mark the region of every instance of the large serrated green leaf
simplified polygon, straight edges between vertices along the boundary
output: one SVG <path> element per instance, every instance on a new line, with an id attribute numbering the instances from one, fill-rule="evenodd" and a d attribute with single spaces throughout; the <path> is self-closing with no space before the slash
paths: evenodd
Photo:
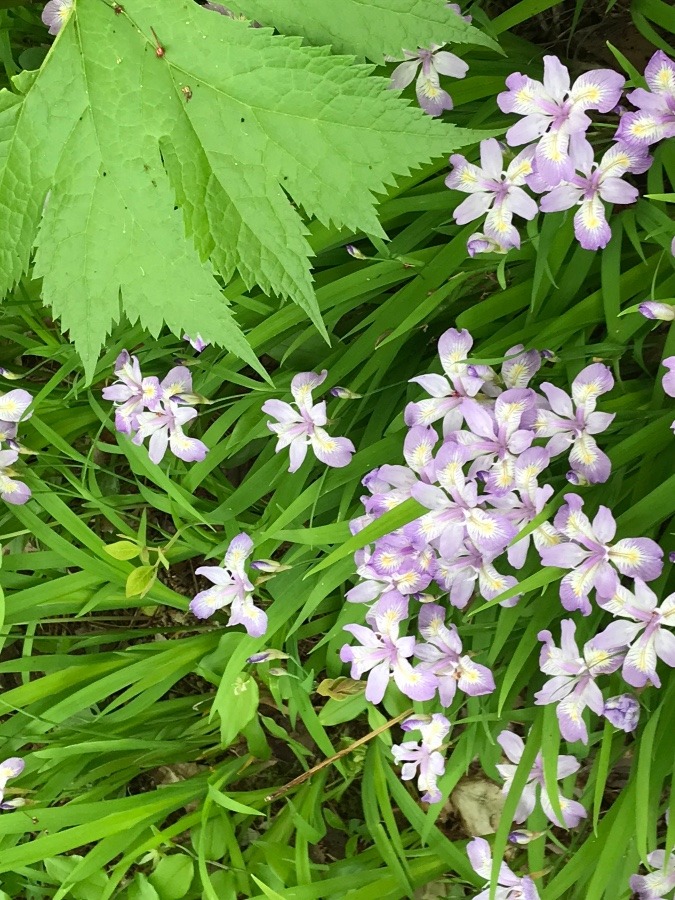
<path id="1" fill-rule="evenodd" d="M 91 377 L 102 343 L 122 312 L 156 336 L 165 323 L 174 333 L 193 332 L 229 349 L 262 371 L 229 309 L 216 274 L 227 281 L 238 271 L 246 284 L 297 302 L 327 338 L 311 281 L 306 226 L 298 208 L 326 223 L 383 235 L 375 212 L 376 198 L 401 174 L 476 138 L 476 134 L 433 121 L 386 90 L 386 81 L 370 76 L 371 68 L 329 53 L 204 10 L 190 0 L 130 0 L 121 11 L 97 0 L 79 0 L 37 77 L 23 78 L 16 88 L 26 93 L 23 102 L 10 93 L 0 94 L 0 224 L 0 287 L 6 292 L 26 268 L 38 221 L 43 216 L 37 239 L 36 273 L 44 278 L 44 297 L 69 332 Z"/>
<path id="2" fill-rule="evenodd" d="M 266 24 L 272 25 L 285 34 L 298 34 L 319 45 L 330 44 L 336 52 L 353 54 L 381 64 L 387 55 L 400 55 L 402 48 L 412 49 L 443 43 L 476 44 L 499 50 L 495 41 L 448 8 L 443 0 L 234 0 L 229 6 Z"/>

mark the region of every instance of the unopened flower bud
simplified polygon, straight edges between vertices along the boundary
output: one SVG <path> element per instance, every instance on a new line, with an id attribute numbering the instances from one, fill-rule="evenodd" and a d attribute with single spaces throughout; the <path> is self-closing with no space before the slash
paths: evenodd
<path id="1" fill-rule="evenodd" d="M 353 392 L 347 388 L 340 386 L 335 386 L 330 390 L 330 394 L 334 397 L 341 399 L 360 399 L 363 395 Z"/>
<path id="2" fill-rule="evenodd" d="M 260 651 L 246 659 L 247 663 L 252 664 L 257 664 L 273 660 L 288 659 L 289 655 L 283 652 L 273 648 L 269 648 Z"/>
<path id="3" fill-rule="evenodd" d="M 271 559 L 253 560 L 250 565 L 254 570 L 269 574 L 275 574 L 281 572 L 290 570 L 292 566 L 283 564 Z"/>
<path id="4" fill-rule="evenodd" d="M 517 829 L 508 834 L 508 841 L 513 844 L 520 845 L 526 845 L 532 841 L 542 836 L 545 832 L 541 831 L 537 832 L 530 831 L 523 829 Z"/>
<path id="5" fill-rule="evenodd" d="M 16 380 L 22 377 L 21 375 L 15 374 L 8 370 L 3 367 L 0 367 L 0 376 L 5 378 L 9 380 Z"/>
<path id="6" fill-rule="evenodd" d="M 578 486 L 585 486 L 589 484 L 589 482 L 585 476 L 573 470 L 566 473 L 566 479 L 572 484 Z"/>
<path id="7" fill-rule="evenodd" d="M 345 248 L 350 255 L 355 259 L 364 260 L 369 259 L 354 245 L 348 244 Z"/>
<path id="8" fill-rule="evenodd" d="M 201 353 L 205 348 L 209 346 L 209 342 L 203 340 L 199 334 L 198 334 L 193 338 L 186 334 L 183 335 L 183 340 L 188 342 L 198 353 Z"/>
<path id="9" fill-rule="evenodd" d="M 639 312 L 646 318 L 652 320 L 671 321 L 675 321 L 675 305 L 662 302 L 647 301 L 639 305 Z"/>

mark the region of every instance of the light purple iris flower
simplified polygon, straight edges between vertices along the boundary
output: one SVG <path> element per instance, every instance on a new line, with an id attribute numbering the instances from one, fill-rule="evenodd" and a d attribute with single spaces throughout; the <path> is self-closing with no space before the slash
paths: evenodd
<path id="1" fill-rule="evenodd" d="M 145 409 L 155 411 L 160 409 L 162 392 L 159 381 L 155 376 L 143 377 L 138 359 L 123 349 L 116 361 L 114 371 L 117 381 L 112 385 L 101 390 L 103 398 L 115 402 L 115 427 L 119 433 L 130 434 L 138 428 L 138 417 Z"/>
<path id="2" fill-rule="evenodd" d="M 4 802 L 4 792 L 8 781 L 21 775 L 25 767 L 25 763 L 23 759 L 16 757 L 10 757 L 0 763 L 0 808 L 5 809 L 14 809 L 18 804 L 12 801 Z"/>
<path id="3" fill-rule="evenodd" d="M 193 407 L 180 406 L 172 400 L 165 400 L 157 411 L 139 413 L 137 417 L 138 430 L 133 439 L 134 444 L 141 445 L 144 439 L 149 436 L 149 457 L 152 462 L 159 463 L 163 458 L 168 447 L 176 457 L 188 462 L 202 461 L 208 452 L 207 446 L 200 440 L 188 437 L 183 430 L 183 426 L 197 416 L 197 412 Z"/>
<path id="4" fill-rule="evenodd" d="M 18 451 L 14 449 L 10 449 L 0 451 L 0 496 L 4 501 L 14 505 L 21 505 L 27 502 L 32 495 L 30 488 L 21 481 L 17 480 L 12 476 L 15 474 L 11 468 L 18 458 Z"/>
<path id="5" fill-rule="evenodd" d="M 537 477 L 550 465 L 550 455 L 545 448 L 534 447 L 524 451 L 514 465 L 514 477 L 515 491 L 490 497 L 492 505 L 504 511 L 519 532 L 540 513 L 555 491 L 551 485 L 538 486 Z M 521 569 L 525 563 L 531 539 L 538 551 L 558 544 L 562 538 L 550 522 L 544 522 L 535 529 L 507 548 L 508 561 L 515 569 Z"/>
<path id="6" fill-rule="evenodd" d="M 433 674 L 437 682 L 440 701 L 444 707 L 450 707 L 458 688 L 469 696 L 479 696 L 491 693 L 496 688 L 491 671 L 484 666 L 474 663 L 470 657 L 462 655 L 462 644 L 455 626 L 445 626 L 445 612 L 441 606 L 429 602 L 420 609 L 418 620 L 419 631 L 425 642 L 415 645 L 415 656 L 422 661 L 419 669 Z"/>
<path id="7" fill-rule="evenodd" d="M 298 470 L 305 458 L 308 446 L 311 446 L 316 457 L 328 466 L 341 468 L 348 465 L 355 450 L 354 446 L 349 439 L 342 437 L 332 438 L 323 427 L 327 422 L 326 405 L 325 401 L 313 404 L 312 391 L 326 380 L 327 374 L 326 369 L 319 374 L 311 372 L 300 373 L 294 377 L 291 383 L 291 392 L 295 400 L 294 404 L 272 399 L 265 402 L 261 410 L 276 419 L 277 423 L 267 422 L 268 428 L 279 436 L 274 452 L 279 452 L 286 447 L 290 447 L 290 465 L 288 471 L 293 473 Z"/>
<path id="8" fill-rule="evenodd" d="M 660 575 L 663 565 L 663 550 L 653 541 L 646 538 L 626 538 L 612 544 L 616 531 L 615 521 L 608 507 L 600 506 L 592 524 L 582 510 L 584 501 L 576 494 L 565 494 L 566 502 L 555 515 L 554 526 L 568 541 L 540 550 L 543 565 L 572 569 L 561 581 L 560 595 L 563 606 L 567 611 L 580 610 L 584 616 L 591 613 L 589 598 L 590 591 L 595 588 L 599 599 L 608 599 L 614 596 L 619 586 L 618 572 L 626 576 L 651 581 Z"/>
<path id="9" fill-rule="evenodd" d="M 518 456 L 530 447 L 535 435 L 530 426 L 534 423 L 535 392 L 529 389 L 514 388 L 505 391 L 497 397 L 492 410 L 476 405 L 468 406 L 463 414 L 468 430 L 456 431 L 447 437 L 465 448 L 468 458 L 473 460 L 468 477 L 475 477 L 478 472 L 488 472 L 487 486 L 492 494 L 507 493 L 515 484 L 515 466 Z"/>
<path id="10" fill-rule="evenodd" d="M 463 420 L 463 410 L 469 404 L 476 402 L 472 399 L 480 390 L 483 384 L 483 379 L 469 373 L 468 354 L 473 344 L 473 339 L 468 331 L 451 328 L 440 337 L 438 343 L 438 351 L 442 367 L 447 377 L 436 374 L 430 374 L 413 377 L 410 381 L 421 385 L 430 395 L 430 399 L 408 404 L 405 409 L 404 418 L 406 425 L 430 425 L 442 418 L 444 434 L 460 428 Z"/>
<path id="11" fill-rule="evenodd" d="M 482 878 L 486 880 L 486 888 L 475 896 L 473 900 L 490 900 L 491 895 L 496 900 L 539 900 L 539 896 L 536 886 L 529 876 L 517 877 L 505 862 L 501 863 L 497 880 L 497 887 L 492 895 L 490 885 L 492 874 L 492 855 L 490 846 L 484 838 L 476 837 L 467 846 L 467 854 L 473 869 Z"/>
<path id="12" fill-rule="evenodd" d="M 41 18 L 43 22 L 48 28 L 49 34 L 56 35 L 61 29 L 69 17 L 73 7 L 73 0 L 49 0 L 43 10 Z"/>
<path id="13" fill-rule="evenodd" d="M 362 484 L 371 492 L 371 496 L 363 495 L 361 500 L 367 513 L 373 520 L 411 497 L 411 490 L 418 480 L 415 475 L 408 467 L 399 465 L 384 465 L 373 470 L 362 479 Z"/>
<path id="14" fill-rule="evenodd" d="M 424 591 L 431 581 L 435 564 L 433 556 L 429 551 L 423 553 L 415 549 L 403 533 L 389 535 L 377 542 L 373 553 L 358 566 L 357 573 L 361 580 L 359 584 L 345 593 L 345 599 L 350 602 L 371 602 L 379 597 L 381 602 L 400 596 L 407 596 Z"/>
<path id="15" fill-rule="evenodd" d="M 615 139 L 646 146 L 663 139 L 675 136 L 675 64 L 663 51 L 657 50 L 645 68 L 645 77 L 649 90 L 639 88 L 628 94 L 627 99 L 640 111 L 624 113 L 621 118 Z"/>
<path id="16" fill-rule="evenodd" d="M 671 321 L 675 321 L 675 305 L 663 302 L 647 301 L 639 305 L 639 312 L 646 318 L 652 320 Z"/>
<path id="17" fill-rule="evenodd" d="M 672 397 L 675 397 L 675 356 L 671 356 L 663 360 L 663 366 L 667 368 L 668 372 L 663 376 L 662 383 L 663 389 L 666 394 Z"/>
<path id="18" fill-rule="evenodd" d="M 399 745 L 392 746 L 392 754 L 397 764 L 402 764 L 401 779 L 405 781 L 412 780 L 418 773 L 418 788 L 423 794 L 421 800 L 426 803 L 438 803 L 443 797 L 437 786 L 437 778 L 443 774 L 445 767 L 445 760 L 440 750 L 450 729 L 450 724 L 446 717 L 437 713 L 431 716 L 429 722 L 424 722 L 419 718 L 406 719 L 401 726 L 404 731 L 419 730 L 422 736 L 420 741 L 406 741 Z"/>
<path id="19" fill-rule="evenodd" d="M 528 387 L 531 380 L 541 367 L 542 361 L 542 354 L 536 350 L 526 350 L 521 343 L 508 349 L 506 353 L 506 357 L 501 367 L 501 375 L 507 389 Z"/>
<path id="20" fill-rule="evenodd" d="M 661 658 L 669 667 L 675 667 L 675 633 L 665 629 L 675 628 L 675 593 L 670 594 L 659 607 L 656 595 L 639 576 L 635 581 L 634 593 L 620 586 L 609 600 L 602 603 L 602 607 L 614 615 L 632 621 L 614 621 L 593 640 L 597 647 L 607 650 L 618 650 L 628 648 L 623 665 L 622 676 L 627 683 L 634 687 L 643 687 L 649 682 L 660 688 L 660 680 L 656 672 L 657 659 Z"/>
<path id="21" fill-rule="evenodd" d="M 538 753 L 520 798 L 513 820 L 520 825 L 533 813 L 536 802 L 537 787 L 541 787 L 540 796 L 542 809 L 549 820 L 556 826 L 569 828 L 576 827 L 587 814 L 583 806 L 576 801 L 565 798 L 559 790 L 558 797 L 564 825 L 560 823 L 554 811 L 546 789 L 542 756 Z M 521 737 L 508 731 L 502 731 L 497 740 L 511 764 L 498 764 L 497 768 L 505 783 L 501 792 L 508 795 L 524 750 L 524 743 Z M 568 755 L 559 755 L 557 761 L 556 780 L 560 780 L 578 771 L 580 764 L 575 757 Z"/>
<path id="22" fill-rule="evenodd" d="M 666 895 L 675 887 L 675 854 L 671 854 L 666 858 L 665 850 L 657 850 L 650 853 L 647 857 L 648 864 L 656 870 L 646 876 L 634 875 L 630 878 L 630 886 L 632 891 L 637 894 L 639 900 L 665 900 Z"/>
<path id="23" fill-rule="evenodd" d="M 446 44 L 433 44 L 430 49 L 419 49 L 415 51 L 403 50 L 405 60 L 392 73 L 389 85 L 389 89 L 401 91 L 411 83 L 420 68 L 416 83 L 416 92 L 419 104 L 426 113 L 434 117 L 440 116 L 446 110 L 453 109 L 453 103 L 449 94 L 440 87 L 439 75 L 446 75 L 461 79 L 465 77 L 469 66 L 455 55 L 441 49 Z"/>
<path id="24" fill-rule="evenodd" d="M 575 640 L 576 623 L 570 619 L 563 619 L 561 623 L 561 643 L 559 649 L 553 642 L 551 632 L 547 630 L 539 632 L 538 639 L 544 643 L 540 655 L 540 670 L 552 677 L 535 696 L 535 705 L 557 704 L 556 712 L 562 737 L 571 742 L 578 740 L 588 744 L 588 732 L 582 715 L 585 708 L 589 708 L 598 715 L 603 715 L 604 704 L 602 694 L 594 679 L 599 675 L 612 673 L 620 667 L 622 662 L 622 654 L 612 655 L 606 651 L 599 649 L 591 642 L 585 643 L 582 656 Z"/>
<path id="25" fill-rule="evenodd" d="M 469 536 L 480 552 L 497 553 L 504 550 L 516 533 L 515 526 L 497 510 L 483 508 L 487 497 L 479 496 L 476 481 L 467 481 L 461 467 L 466 458 L 465 449 L 457 445 L 446 443 L 436 456 L 436 474 L 441 487 L 418 482 L 412 489 L 412 496 L 430 511 L 412 525 L 421 540 L 428 542 L 438 538 L 441 555 L 449 561 Z"/>
<path id="26" fill-rule="evenodd" d="M 254 605 L 252 595 L 254 588 L 245 571 L 245 564 L 253 549 L 253 542 L 247 534 L 241 533 L 230 542 L 224 558 L 224 567 L 214 566 L 203 566 L 196 569 L 196 574 L 205 576 L 214 586 L 197 594 L 190 603 L 189 609 L 198 619 L 206 619 L 218 610 L 227 606 L 231 607 L 228 625 L 242 624 L 249 635 L 256 637 L 264 635 L 267 629 L 267 616 L 265 612 Z"/>
<path id="27" fill-rule="evenodd" d="M 581 174 L 575 174 L 567 181 L 560 184 L 540 199 L 540 208 L 545 213 L 566 210 L 578 204 L 579 208 L 574 217 L 574 227 L 575 235 L 582 248 L 593 251 L 604 248 L 611 238 L 611 229 L 607 221 L 603 201 L 616 204 L 630 204 L 636 201 L 639 195 L 638 189 L 622 180 L 622 176 L 629 172 L 639 173 L 647 170 L 653 160 L 638 149 L 625 144 L 616 144 L 607 150 L 598 164 L 593 163 L 593 149 L 587 144 L 580 151 L 576 160 L 576 167 Z"/>
<path id="28" fill-rule="evenodd" d="M 447 560 L 442 557 L 437 558 L 434 580 L 445 591 L 449 592 L 450 603 L 457 608 L 464 609 L 471 598 L 477 581 L 480 596 L 488 601 L 494 599 L 502 593 L 517 584 L 515 577 L 509 575 L 505 576 L 499 573 L 493 564 L 493 560 L 498 556 L 499 552 L 486 553 L 478 550 L 471 540 L 466 540 L 463 548 L 458 549 L 451 560 Z M 501 602 L 501 605 L 510 607 L 517 604 L 520 596 L 515 596 Z"/>
<path id="29" fill-rule="evenodd" d="M 585 134 L 592 120 L 585 114 L 589 110 L 597 110 L 603 113 L 610 112 L 618 103 L 625 79 L 614 71 L 605 69 L 593 70 L 582 75 L 571 86 L 568 69 L 554 56 L 544 56 L 544 73 L 543 84 L 520 73 L 511 74 L 506 81 L 508 91 L 498 94 L 497 102 L 502 112 L 519 114 L 525 117 L 507 131 L 506 138 L 509 145 L 516 146 L 538 140 L 535 152 L 536 170 L 551 188 L 564 180 L 570 180 L 574 173 L 574 159 L 586 141 Z"/>
<path id="30" fill-rule="evenodd" d="M 537 203 L 521 188 L 533 171 L 532 161 L 533 151 L 528 147 L 515 157 L 504 170 L 503 153 L 499 142 L 492 138 L 480 142 L 481 167 L 471 164 L 462 155 L 454 155 L 449 158 L 453 169 L 444 181 L 448 188 L 471 194 L 452 213 L 457 224 L 463 225 L 480 217 L 487 212 L 484 228 L 485 234 L 496 241 L 503 248 L 520 247 L 520 237 L 518 231 L 512 224 L 513 213 L 531 221 L 536 215 L 538 210 Z"/>
<path id="31" fill-rule="evenodd" d="M 608 479 L 611 469 L 609 458 L 599 449 L 593 436 L 606 430 L 613 420 L 615 415 L 595 411 L 598 397 L 610 391 L 614 385 L 614 379 L 608 367 L 599 362 L 585 367 L 572 382 L 572 397 L 561 389 L 547 382 L 541 384 L 541 390 L 547 397 L 550 409 L 538 408 L 534 427 L 537 438 L 550 438 L 546 446 L 552 456 L 557 456 L 571 446 L 569 458 L 573 471 L 581 475 L 590 483 L 602 483 Z"/>
<path id="32" fill-rule="evenodd" d="M 628 694 L 624 694 L 609 698 L 604 702 L 603 715 L 614 727 L 627 733 L 633 732 L 637 727 L 639 721 L 640 711 L 640 705 L 636 698 Z"/>
<path id="33" fill-rule="evenodd" d="M 183 335 L 183 340 L 189 343 L 196 352 L 201 353 L 204 349 L 210 345 L 208 341 L 204 341 L 200 334 L 198 332 L 194 338 L 193 338 L 186 334 Z"/>
<path id="34" fill-rule="evenodd" d="M 408 616 L 408 598 L 399 597 L 380 601 L 375 609 L 374 630 L 360 625 L 348 625 L 343 628 L 355 636 L 362 646 L 344 645 L 340 652 L 341 661 L 351 664 L 351 678 L 359 679 L 365 672 L 369 672 L 365 694 L 366 699 L 373 704 L 381 702 L 389 681 L 392 677 L 402 693 L 414 700 L 430 700 L 436 692 L 437 680 L 432 674 L 410 664 L 409 659 L 415 651 L 415 638 L 411 636 L 399 636 L 399 626 Z"/>

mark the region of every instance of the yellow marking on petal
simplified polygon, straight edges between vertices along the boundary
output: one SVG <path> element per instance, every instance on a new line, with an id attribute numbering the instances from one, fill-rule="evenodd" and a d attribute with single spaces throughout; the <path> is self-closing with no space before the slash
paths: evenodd
<path id="1" fill-rule="evenodd" d="M 427 628 L 432 635 L 436 635 L 440 633 L 441 630 L 444 626 L 444 622 L 442 618 L 438 617 L 434 617 L 428 622 Z"/>
<path id="2" fill-rule="evenodd" d="M 398 584 L 402 586 L 414 586 L 417 580 L 417 575 L 413 572 L 408 572 L 398 578 Z"/>
<path id="3" fill-rule="evenodd" d="M 166 393 L 172 396 L 183 391 L 184 389 L 184 384 L 180 382 L 175 382 L 166 388 Z M 155 388 L 151 386 L 146 386 L 143 390 L 143 395 L 147 397 L 155 395 Z"/>
<path id="4" fill-rule="evenodd" d="M 462 674 L 465 679 L 470 682 L 475 683 L 480 680 L 480 676 L 478 672 L 475 668 L 471 667 L 472 668 L 462 668 Z"/>
<path id="5" fill-rule="evenodd" d="M 311 396 L 312 386 L 308 384 L 305 384 L 296 389 L 297 401 L 298 403 L 302 403 L 307 400 Z"/>
<path id="6" fill-rule="evenodd" d="M 583 101 L 595 104 L 599 103 L 602 97 L 602 92 L 597 86 L 589 85 L 586 89 L 577 96 L 577 100 L 583 100 Z"/>
<path id="7" fill-rule="evenodd" d="M 389 626 L 397 625 L 400 620 L 400 617 L 396 609 L 390 609 L 385 612 L 384 617 L 382 617 Z"/>
<path id="8" fill-rule="evenodd" d="M 532 165 L 530 160 L 522 160 L 516 169 L 512 171 L 509 175 L 509 179 L 512 181 L 518 178 L 526 176 L 532 173 Z"/>
<path id="9" fill-rule="evenodd" d="M 380 564 L 385 568 L 395 568 L 398 562 L 398 558 L 394 554 L 388 553 L 382 553 L 379 558 Z"/>
<path id="10" fill-rule="evenodd" d="M 610 557 L 614 560 L 621 560 L 627 566 L 633 568 L 638 567 L 640 563 L 644 561 L 644 556 L 639 547 L 634 546 L 628 549 L 619 551 L 613 549 L 610 553 Z"/>
<path id="11" fill-rule="evenodd" d="M 587 663 L 590 668 L 603 664 L 610 659 L 610 654 L 604 650 L 594 650 L 589 654 Z"/>
<path id="12" fill-rule="evenodd" d="M 478 182 L 478 178 L 476 174 L 471 169 L 465 168 L 461 171 L 459 179 L 461 184 L 468 185 L 473 185 Z"/>
<path id="13" fill-rule="evenodd" d="M 493 519 L 485 518 L 487 519 L 474 518 L 473 523 L 475 527 L 483 536 L 489 537 L 496 533 L 497 526 Z"/>
<path id="14" fill-rule="evenodd" d="M 483 577 L 490 587 L 500 593 L 506 589 L 505 578 L 502 576 L 493 576 L 484 571 L 483 573 Z"/>
<path id="15" fill-rule="evenodd" d="M 533 97 L 533 92 L 527 87 L 523 87 L 516 92 L 516 101 L 523 104 L 526 104 L 532 101 Z"/>
<path id="16" fill-rule="evenodd" d="M 520 363 L 514 363 L 509 374 L 509 380 L 514 383 L 517 383 L 521 378 L 527 374 L 527 370 L 524 364 Z"/>
<path id="17" fill-rule="evenodd" d="M 630 133 L 635 137 L 642 139 L 652 136 L 652 135 L 656 130 L 654 121 L 648 118 L 636 120 L 631 123 L 629 127 Z"/>
<path id="18" fill-rule="evenodd" d="M 0 400 L 0 409 L 3 413 L 12 415 L 18 413 L 18 405 L 15 400 L 11 399 L 6 399 L 4 400 Z"/>
<path id="19" fill-rule="evenodd" d="M 414 450 L 412 454 L 412 459 L 415 466 L 423 466 L 428 461 L 431 450 L 431 444 L 425 442 L 418 445 Z"/>
<path id="20" fill-rule="evenodd" d="M 334 452 L 337 446 L 335 439 L 327 435 L 325 437 L 319 434 L 315 434 L 315 439 L 321 448 L 323 450 L 327 453 L 331 453 Z"/>
<path id="21" fill-rule="evenodd" d="M 11 480 L 3 477 L 0 489 L 2 493 L 9 494 L 16 492 L 18 489 L 18 484 Z"/>
<path id="22" fill-rule="evenodd" d="M 593 231 L 599 229 L 603 224 L 596 211 L 595 206 L 589 203 L 581 206 L 581 215 L 585 226 L 588 230 Z"/>
<path id="23" fill-rule="evenodd" d="M 659 86 L 670 92 L 670 91 L 675 90 L 675 72 L 670 68 L 664 65 L 660 69 L 655 79 Z"/>

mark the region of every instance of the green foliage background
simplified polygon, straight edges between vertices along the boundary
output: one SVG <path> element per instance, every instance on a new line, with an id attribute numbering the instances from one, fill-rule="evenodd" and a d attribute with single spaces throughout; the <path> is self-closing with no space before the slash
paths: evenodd
<path id="1" fill-rule="evenodd" d="M 36 15 L 21 8 L 3 13 L 5 70 L 16 79 L 0 96 L 0 275 L 7 298 L 0 312 L 0 360 L 36 398 L 24 442 L 38 454 L 26 468 L 35 499 L 24 507 L 2 508 L 2 750 L 28 759 L 21 782 L 31 805 L 0 818 L 0 882 L 6 897 L 146 900 L 252 898 L 402 898 L 435 883 L 441 897 L 470 897 L 479 886 L 464 853 L 465 837 L 418 804 L 391 766 L 388 731 L 273 804 L 264 797 L 305 769 L 405 710 L 393 692 L 376 711 L 359 693 L 338 701 L 315 693 L 320 680 L 345 674 L 339 659 L 355 545 L 346 522 L 358 511 L 362 476 L 377 464 L 401 461 L 404 403 L 419 394 L 407 379 L 435 366 L 435 339 L 450 325 L 471 330 L 480 360 L 496 362 L 514 342 L 553 350 L 560 358 L 550 378 L 564 386 L 594 357 L 613 365 L 618 385 L 603 408 L 618 415 L 605 441 L 614 467 L 611 481 L 586 491 L 586 506 L 609 505 L 618 516 L 619 534 L 658 537 L 666 553 L 675 550 L 672 411 L 657 381 L 660 359 L 675 354 L 675 328 L 653 326 L 629 310 L 643 299 L 675 297 L 675 270 L 668 251 L 673 227 L 665 200 L 643 199 L 612 217 L 613 239 L 603 253 L 590 254 L 574 244 L 571 217 L 558 213 L 529 223 L 522 248 L 503 261 L 465 256 L 468 233 L 451 221 L 457 197 L 444 188 L 447 153 L 507 127 L 493 100 L 510 71 L 535 72 L 542 49 L 508 30 L 558 4 L 523 0 L 491 20 L 477 7 L 474 20 L 483 39 L 455 24 L 448 38 L 468 41 L 469 76 L 450 87 L 456 106 L 445 124 L 433 122 L 389 92 L 371 68 L 311 46 L 343 27 L 337 49 L 378 63 L 398 45 L 427 44 L 443 3 L 417 1 L 421 16 L 388 18 L 386 28 L 362 32 L 347 14 L 315 24 L 316 3 L 241 2 L 241 9 L 298 36 L 307 20 L 307 41 L 250 28 L 180 1 L 127 0 L 120 16 L 100 0 L 77 0 L 76 10 L 36 73 L 16 72 L 11 40 L 35 27 Z M 533 841 L 518 862 L 538 873 L 542 900 L 629 900 L 628 879 L 652 847 L 673 775 L 674 679 L 665 677 L 662 690 L 646 690 L 637 740 L 596 723 L 579 784 L 590 824 L 565 835 L 560 856 L 545 855 L 545 840 Z M 560 746 L 553 710 L 533 706 L 538 676 L 536 633 L 562 618 L 555 573 L 530 564 L 522 573 L 524 599 L 513 610 L 491 605 L 460 621 L 465 646 L 488 657 L 497 692 L 451 711 L 457 726 L 441 788 L 448 794 L 475 759 L 495 781 L 499 751 L 493 737 L 511 721 L 531 727 L 527 750 L 494 842 L 499 857 L 526 771 L 538 748 L 552 762 Z M 189 357 L 196 389 L 214 401 L 199 417 L 210 453 L 202 463 L 155 465 L 114 428 L 100 389 L 124 347 L 137 350 L 146 372 L 162 375 L 175 359 Z M 329 414 L 358 447 L 351 467 L 333 471 L 309 464 L 289 477 L 285 453 L 277 457 L 260 408 L 268 397 L 285 397 L 294 372 L 326 367 L 330 381 L 364 394 L 362 401 L 332 401 Z M 293 567 L 261 586 L 270 618 L 269 634 L 258 640 L 187 615 L 195 565 L 219 556 L 242 528 L 253 536 L 256 558 L 275 556 Z M 119 560 L 105 550 L 121 537 L 143 548 L 163 549 L 169 563 L 143 597 L 125 595 L 128 577 L 158 554 Z M 658 46 L 672 42 L 673 13 L 659 0 L 632 3 L 633 23 Z M 675 183 L 673 144 L 659 147 L 643 188 L 651 195 L 668 194 Z M 290 659 L 252 668 L 245 659 L 263 645 L 284 650 Z M 180 339 L 182 328 L 217 341 L 197 358 Z M 359 262 L 343 251 L 351 240 L 372 259 Z M 655 587 L 664 596 L 675 587 L 668 568 Z M 582 641 L 597 625 L 593 616 L 579 625 Z M 157 58 L 153 27 L 167 52 Z M 568 487 L 560 477 L 552 507 Z"/>

